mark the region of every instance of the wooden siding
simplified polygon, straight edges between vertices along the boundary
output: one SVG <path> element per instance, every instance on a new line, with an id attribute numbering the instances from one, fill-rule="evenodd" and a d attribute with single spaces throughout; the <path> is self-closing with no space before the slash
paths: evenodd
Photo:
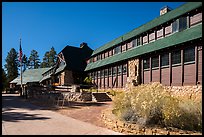
<path id="1" fill-rule="evenodd" d="M 126 44 L 122 45 L 122 52 L 125 51 L 126 51 Z"/>
<path id="2" fill-rule="evenodd" d="M 172 81 L 171 85 L 174 86 L 181 86 L 182 84 L 182 70 L 181 66 L 174 66 L 176 67 L 172 67 Z"/>
<path id="3" fill-rule="evenodd" d="M 150 82 L 150 71 L 144 71 L 144 84 L 146 84 Z"/>
<path id="4" fill-rule="evenodd" d="M 101 87 L 100 83 L 101 84 L 100 78 L 98 78 L 97 85 L 99 89 Z"/>
<path id="5" fill-rule="evenodd" d="M 118 77 L 118 83 L 117 87 L 120 88 L 122 88 L 122 78 L 120 74 Z"/>
<path id="6" fill-rule="evenodd" d="M 108 88 L 108 77 L 105 77 L 105 81 L 104 88 Z"/>
<path id="7" fill-rule="evenodd" d="M 149 34 L 149 42 L 156 40 L 155 39 L 155 32 L 153 32 Z"/>
<path id="8" fill-rule="evenodd" d="M 101 80 L 101 88 L 104 88 L 104 77 L 102 77 Z"/>
<path id="9" fill-rule="evenodd" d="M 160 74 L 159 69 L 155 69 L 157 70 L 152 70 L 152 82 L 160 82 Z"/>
<path id="10" fill-rule="evenodd" d="M 170 68 L 161 68 L 161 84 L 166 86 L 170 86 Z"/>
<path id="11" fill-rule="evenodd" d="M 147 35 L 145 36 L 143 36 L 143 44 L 144 44 L 148 43 L 148 39 Z"/>
<path id="12" fill-rule="evenodd" d="M 202 47 L 200 47 L 202 46 L 198 47 L 198 83 L 201 84 L 202 84 Z"/>
<path id="13" fill-rule="evenodd" d="M 109 56 L 112 56 L 112 50 L 109 50 Z"/>
<path id="14" fill-rule="evenodd" d="M 165 27 L 165 34 L 166 36 L 172 33 L 172 25 L 171 24 Z"/>
<path id="15" fill-rule="evenodd" d="M 127 74 L 123 74 L 123 86 L 124 88 L 127 82 Z"/>
<path id="16" fill-rule="evenodd" d="M 158 39 L 163 37 L 163 28 L 162 28 L 158 30 L 157 31 L 157 39 Z"/>
<path id="17" fill-rule="evenodd" d="M 109 76 L 109 88 L 112 88 L 112 76 Z"/>
<path id="18" fill-rule="evenodd" d="M 195 68 L 196 70 L 195 64 L 187 64 L 189 65 L 184 65 L 184 83 L 182 84 L 187 85 L 196 85 L 196 72 Z"/>
<path id="19" fill-rule="evenodd" d="M 108 56 L 108 51 L 106 51 L 105 54 L 105 58 L 109 57 Z"/>
<path id="20" fill-rule="evenodd" d="M 192 26 L 200 22 L 202 22 L 202 13 L 200 13 L 202 12 L 198 13 L 192 16 L 190 16 L 190 26 Z"/>
<path id="21" fill-rule="evenodd" d="M 131 49 L 132 47 L 132 42 L 128 42 L 130 43 L 127 43 L 127 49 Z"/>
<path id="22" fill-rule="evenodd" d="M 116 76 L 113 76 L 113 82 L 112 80 L 113 88 L 115 88 L 117 87 L 117 81 Z"/>

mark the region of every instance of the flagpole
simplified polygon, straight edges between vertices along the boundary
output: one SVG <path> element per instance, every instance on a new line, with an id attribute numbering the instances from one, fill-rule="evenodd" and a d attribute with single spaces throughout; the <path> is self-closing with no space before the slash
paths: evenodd
<path id="1" fill-rule="evenodd" d="M 20 75 L 21 83 L 21 95 L 23 95 L 23 91 L 22 80 L 22 57 L 19 58 L 21 58 L 20 61 L 20 68 L 21 66 L 20 71 L 20 73 L 21 77 Z M 21 37 L 20 39 L 20 48 L 21 48 Z M 21 56 L 21 55 L 20 54 L 20 56 Z M 20 50 L 21 50 L 21 49 L 20 49 Z"/>

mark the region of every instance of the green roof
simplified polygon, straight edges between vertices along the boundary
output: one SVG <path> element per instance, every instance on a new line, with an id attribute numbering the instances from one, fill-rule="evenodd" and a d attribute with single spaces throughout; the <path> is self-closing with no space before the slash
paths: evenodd
<path id="1" fill-rule="evenodd" d="M 102 46 L 98 48 L 93 52 L 92 56 L 97 54 L 101 52 L 118 44 L 122 42 L 130 39 L 138 35 L 151 29 L 164 23 L 168 21 L 176 18 L 192 10 L 202 6 L 202 2 L 189 2 L 185 4 L 184 4 L 181 6 L 160 16 L 149 22 L 127 33 L 117 38 Z"/>
<path id="2" fill-rule="evenodd" d="M 182 31 L 181 32 L 177 32 L 171 35 L 161 39 L 155 41 L 147 44 L 136 47 L 126 51 L 104 59 L 93 63 L 88 64 L 85 70 L 86 71 L 100 67 L 114 63 L 120 61 L 124 60 L 141 55 L 146 53 L 150 53 L 150 52 L 162 49 L 169 47 L 185 42 L 192 40 L 197 39 L 202 37 L 202 24 L 200 24 Z"/>
<path id="3" fill-rule="evenodd" d="M 29 82 L 38 82 L 43 78 L 42 74 L 50 68 L 39 68 L 37 69 L 29 69 L 25 70 L 22 74 L 22 84 L 25 84 Z M 19 75 L 17 78 L 10 82 L 11 83 L 17 83 L 17 85 L 20 85 L 21 84 L 20 77 Z"/>
<path id="4" fill-rule="evenodd" d="M 62 65 L 64 66 L 60 66 L 59 69 L 58 67 L 55 73 L 56 74 L 62 71 L 63 71 L 66 66 L 67 65 Z M 51 78 L 51 74 L 45 76 L 39 81 L 41 82 L 47 79 Z"/>

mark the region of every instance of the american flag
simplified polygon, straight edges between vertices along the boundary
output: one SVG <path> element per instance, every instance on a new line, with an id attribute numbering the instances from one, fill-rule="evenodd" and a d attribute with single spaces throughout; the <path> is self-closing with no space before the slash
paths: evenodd
<path id="1" fill-rule="evenodd" d="M 22 62 L 22 56 L 23 52 L 22 54 L 21 42 L 21 38 L 20 40 L 20 44 L 19 57 L 19 61 Z"/>

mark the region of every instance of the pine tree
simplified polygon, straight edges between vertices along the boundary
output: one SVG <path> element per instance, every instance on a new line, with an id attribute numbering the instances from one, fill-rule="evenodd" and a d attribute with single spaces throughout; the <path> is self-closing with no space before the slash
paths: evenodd
<path id="1" fill-rule="evenodd" d="M 43 58 L 43 62 L 41 64 L 41 68 L 50 67 L 51 67 L 55 64 L 57 59 L 57 55 L 55 50 L 53 46 L 50 50 L 51 51 L 47 51 L 44 56 Z"/>
<path id="2" fill-rule="evenodd" d="M 5 66 L 7 73 L 7 78 L 8 82 L 12 81 L 14 79 L 18 76 L 18 65 L 19 63 L 18 58 L 18 54 L 14 48 L 12 48 L 8 53 L 7 57 L 6 58 L 6 62 Z"/>
<path id="3" fill-rule="evenodd" d="M 25 54 L 24 54 L 22 58 L 22 62 L 23 70 L 24 72 L 28 67 L 29 66 L 28 59 Z"/>
<path id="4" fill-rule="evenodd" d="M 57 58 L 57 54 L 54 48 L 55 47 L 52 47 L 49 53 L 49 67 L 53 66 L 56 62 Z"/>
<path id="5" fill-rule="evenodd" d="M 28 61 L 29 67 L 29 69 L 34 69 L 39 68 L 40 64 L 39 66 L 40 62 L 40 61 L 38 53 L 36 50 L 32 50 Z"/>
<path id="6" fill-rule="evenodd" d="M 44 56 L 43 58 L 43 62 L 41 62 L 41 68 L 44 68 L 49 67 L 49 63 L 48 65 L 49 59 L 49 52 L 47 51 Z"/>

